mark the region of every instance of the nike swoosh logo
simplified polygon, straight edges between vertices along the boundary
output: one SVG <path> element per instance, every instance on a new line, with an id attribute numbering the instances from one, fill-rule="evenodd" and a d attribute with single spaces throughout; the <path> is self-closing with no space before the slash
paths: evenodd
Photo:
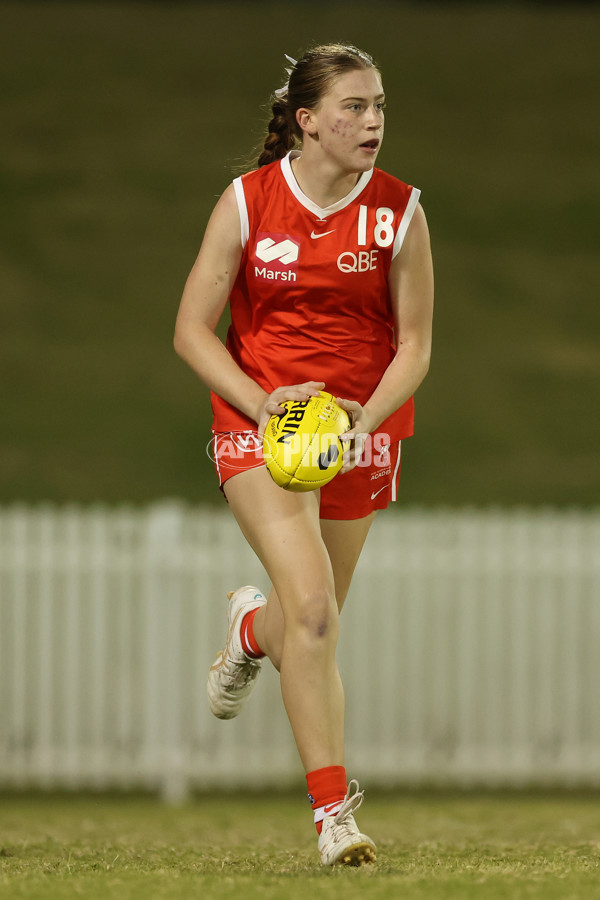
<path id="1" fill-rule="evenodd" d="M 313 239 L 318 239 L 328 235 L 334 232 L 336 229 L 320 234 L 315 234 L 312 230 L 310 237 Z"/>
<path id="2" fill-rule="evenodd" d="M 333 804 L 324 807 L 324 811 L 325 815 L 328 815 L 333 812 L 338 810 L 340 806 L 342 801 L 340 801 Z"/>
<path id="3" fill-rule="evenodd" d="M 387 487 L 389 487 L 391 483 L 389 483 L 385 485 L 380 489 L 378 491 L 371 494 L 371 500 L 375 499 L 378 495 L 380 493 Z"/>

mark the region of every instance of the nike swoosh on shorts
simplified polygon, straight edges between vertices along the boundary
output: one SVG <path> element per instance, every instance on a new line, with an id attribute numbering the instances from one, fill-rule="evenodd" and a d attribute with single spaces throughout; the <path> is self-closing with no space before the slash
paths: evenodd
<path id="1" fill-rule="evenodd" d="M 389 487 L 391 483 L 388 483 L 385 485 L 377 491 L 371 494 L 371 500 L 375 499 L 378 495 L 380 493 L 387 487 Z"/>

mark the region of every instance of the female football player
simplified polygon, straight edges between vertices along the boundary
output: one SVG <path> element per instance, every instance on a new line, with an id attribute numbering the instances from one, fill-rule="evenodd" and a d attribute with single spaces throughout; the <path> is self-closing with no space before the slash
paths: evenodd
<path id="1" fill-rule="evenodd" d="M 268 596 L 250 585 L 229 594 L 229 633 L 207 679 L 211 711 L 221 719 L 236 716 L 254 684 L 265 655 L 279 671 L 283 700 L 306 776 L 322 864 L 361 864 L 375 860 L 375 843 L 358 829 L 353 814 L 364 798 L 355 781 L 347 783 L 344 761 L 344 695 L 335 657 L 339 617 L 360 552 L 376 513 L 396 497 L 400 468 L 400 441 L 413 431 L 413 395 L 427 372 L 430 355 L 433 282 L 428 230 L 417 190 L 374 167 L 383 137 L 385 101 L 381 75 L 370 56 L 352 46 L 330 45 L 313 48 L 287 70 L 290 80 L 273 95 L 272 117 L 257 168 L 234 180 L 218 201 L 184 291 L 176 324 L 175 349 L 212 391 L 214 456 L 221 487 L 242 531 L 264 565 L 272 585 Z M 342 472 L 318 492 L 290 493 L 273 483 L 261 457 L 262 437 L 269 416 L 283 413 L 282 400 L 306 400 L 325 387 L 352 417 Z M 232 316 L 225 347 L 214 333 L 227 302 Z"/>

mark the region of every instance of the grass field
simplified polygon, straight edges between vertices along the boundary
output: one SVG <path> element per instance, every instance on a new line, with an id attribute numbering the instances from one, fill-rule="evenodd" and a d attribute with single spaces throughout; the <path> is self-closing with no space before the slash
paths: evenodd
<path id="1" fill-rule="evenodd" d="M 83 897 L 87 900 L 112 897 L 122 900 L 162 900 L 168 898 L 247 898 L 251 900 L 303 900 L 311 894 L 327 898 L 398 898 L 430 900 L 449 898 L 588 900 L 600 897 L 600 805 L 597 797 L 569 796 L 402 794 L 369 796 L 360 814 L 360 825 L 380 845 L 377 865 L 362 870 L 322 869 L 318 862 L 310 813 L 299 791 L 298 796 L 209 796 L 179 809 L 164 807 L 150 799 L 102 797 L 2 797 L 0 804 L 0 897 L 34 900 Z"/>
<path id="2" fill-rule="evenodd" d="M 596 428 L 600 358 L 600 258 L 597 251 L 600 203 L 598 91 L 600 16 L 594 5 L 479 3 L 272 3 L 15 2 L 0 2 L 1 217 L 0 222 L 0 380 L 3 386 L 0 500 L 146 501 L 166 496 L 221 502 L 205 449 L 209 424 L 208 396 L 172 351 L 172 330 L 183 283 L 197 252 L 210 209 L 262 132 L 263 106 L 283 75 L 284 52 L 294 55 L 315 41 L 344 38 L 366 46 L 382 66 L 388 98 L 385 141 L 378 164 L 422 189 L 436 262 L 437 308 L 432 369 L 418 396 L 417 435 L 404 449 L 403 501 L 424 503 L 594 503 L 600 499 Z"/>

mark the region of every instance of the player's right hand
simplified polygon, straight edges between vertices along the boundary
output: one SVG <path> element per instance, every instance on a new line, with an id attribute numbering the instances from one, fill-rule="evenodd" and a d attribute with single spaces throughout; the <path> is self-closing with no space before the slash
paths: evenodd
<path id="1" fill-rule="evenodd" d="M 272 415 L 282 415 L 286 412 L 285 407 L 281 406 L 282 402 L 287 400 L 298 401 L 305 401 L 310 397 L 314 397 L 319 396 L 319 392 L 324 389 L 326 383 L 322 382 L 309 381 L 302 384 L 279 387 L 266 397 L 259 412 L 258 421 L 258 433 L 263 436 L 269 419 Z"/>

